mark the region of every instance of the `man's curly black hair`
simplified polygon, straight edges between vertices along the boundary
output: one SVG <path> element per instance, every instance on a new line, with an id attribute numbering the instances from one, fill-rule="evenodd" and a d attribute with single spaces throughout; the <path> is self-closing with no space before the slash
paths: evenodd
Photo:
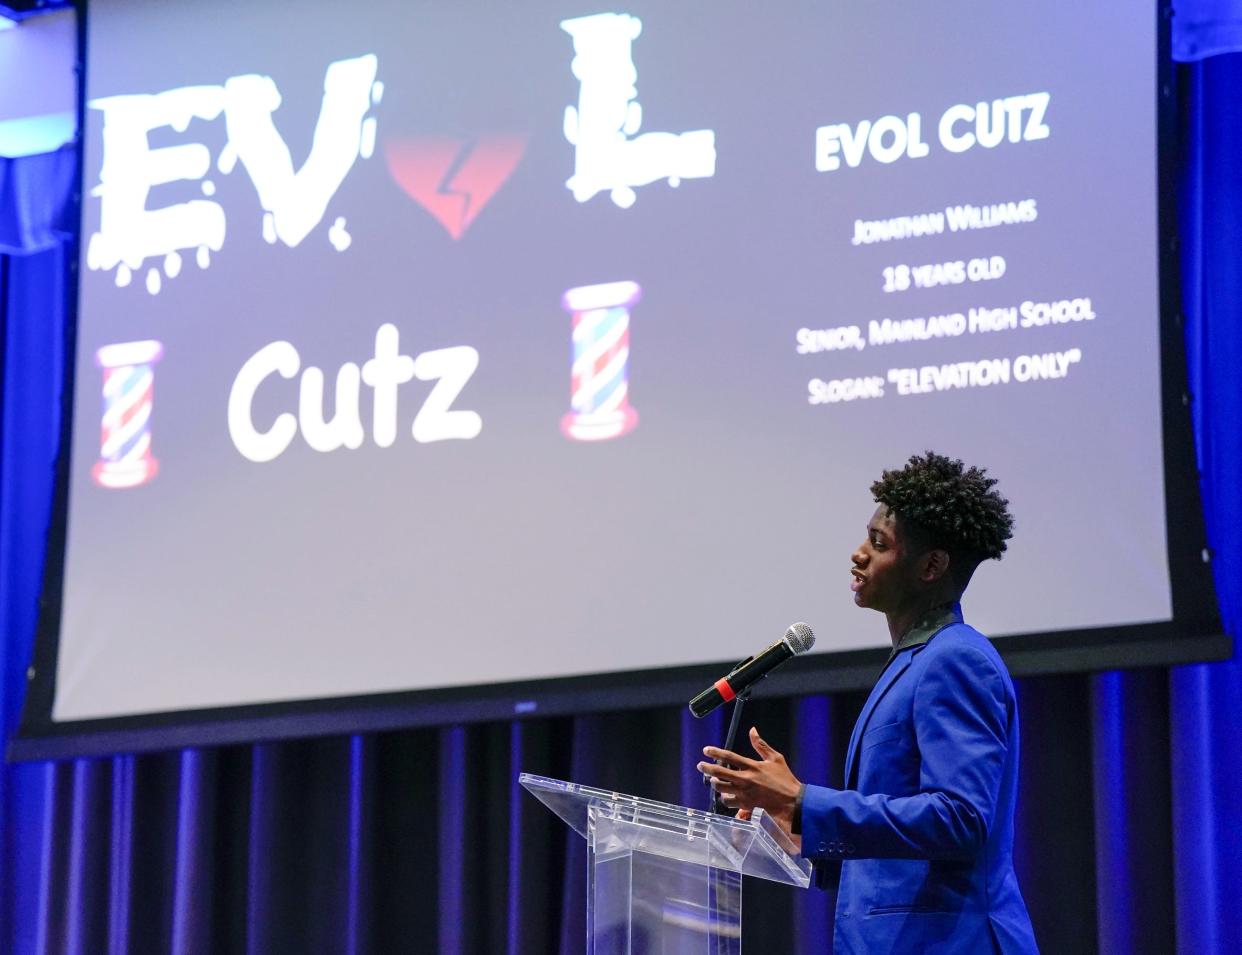
<path id="1" fill-rule="evenodd" d="M 966 468 L 963 462 L 929 451 L 924 456 L 913 455 L 902 470 L 884 470 L 881 478 L 870 486 L 874 499 L 894 512 L 904 527 L 929 547 L 940 547 L 953 554 L 967 556 L 976 563 L 985 559 L 999 559 L 1006 549 L 1006 541 L 1012 537 L 1013 520 L 1008 510 L 1008 501 L 994 490 L 997 480 L 986 476 L 986 470 L 974 467 Z"/>

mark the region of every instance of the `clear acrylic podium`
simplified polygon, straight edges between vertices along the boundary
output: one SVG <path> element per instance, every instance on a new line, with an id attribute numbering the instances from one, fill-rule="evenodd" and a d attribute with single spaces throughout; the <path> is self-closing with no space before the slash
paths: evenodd
<path id="1" fill-rule="evenodd" d="M 742 876 L 749 875 L 804 888 L 809 885 L 811 867 L 780 828 L 760 810 L 748 821 L 524 773 L 518 781 L 588 841 L 587 955 L 699 955 L 741 955 Z"/>

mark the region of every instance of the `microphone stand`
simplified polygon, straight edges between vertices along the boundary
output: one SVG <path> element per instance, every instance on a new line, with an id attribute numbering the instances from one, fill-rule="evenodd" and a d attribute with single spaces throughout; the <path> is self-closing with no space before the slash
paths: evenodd
<path id="1" fill-rule="evenodd" d="M 732 753 L 734 740 L 738 738 L 738 725 L 741 721 L 741 706 L 750 696 L 750 690 L 754 688 L 755 684 L 750 685 L 733 698 L 733 712 L 729 719 L 729 734 L 725 736 L 723 749 L 727 749 Z M 730 816 L 738 815 L 721 801 L 708 776 L 703 776 L 703 782 L 708 785 L 708 790 L 712 795 L 709 802 L 708 811 L 720 816 Z M 728 672 L 730 677 L 755 658 L 747 657 Z"/>
<path id="2" fill-rule="evenodd" d="M 723 748 L 732 752 L 734 745 L 743 705 L 754 685 L 754 684 L 735 696 L 733 703 L 729 728 Z M 709 789 L 709 802 L 708 811 L 715 814 L 735 816 L 735 811 L 729 809 L 719 798 L 715 788 L 711 786 L 711 778 L 705 774 L 702 781 Z M 738 663 L 730 671 L 726 678 L 733 675 L 755 658 L 752 654 Z"/>
<path id="3" fill-rule="evenodd" d="M 729 727 L 723 748 L 729 751 L 733 750 L 744 702 L 749 698 L 750 688 L 735 696 L 733 703 Z M 736 813 L 724 804 L 714 787 L 710 787 L 710 779 L 706 776 L 704 781 L 708 783 L 711 795 L 709 811 L 718 814 L 731 816 Z"/>

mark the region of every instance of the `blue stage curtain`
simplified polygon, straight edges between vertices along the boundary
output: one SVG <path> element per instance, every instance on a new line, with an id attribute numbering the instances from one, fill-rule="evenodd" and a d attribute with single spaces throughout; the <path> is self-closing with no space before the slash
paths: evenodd
<path id="1" fill-rule="evenodd" d="M 68 257 L 56 226 L 69 197 L 75 156 L 71 149 L 19 160 L 0 159 L 0 328 L 3 334 L 3 404 L 0 408 L 0 720 L 7 735 L 16 726 L 34 632 L 46 534 L 51 508 L 52 477 L 59 432 L 59 401 Z M 44 869 L 47 844 L 43 836 L 53 822 L 49 797 L 52 773 L 49 766 L 0 767 L 0 951 L 35 951 L 48 931 L 38 915 L 50 886 L 43 886 L 35 875 Z"/>
<path id="2" fill-rule="evenodd" d="M 73 219 L 75 207 L 71 200 L 76 163 L 76 147 L 71 144 L 50 153 L 16 159 L 0 157 L 0 254 L 26 255 L 55 248 L 72 237 L 77 227 Z"/>
<path id="3" fill-rule="evenodd" d="M 1186 346 L 1201 487 L 1218 598 L 1227 629 L 1237 637 L 1242 614 L 1242 375 L 1242 162 L 1242 54 L 1236 53 L 1192 63 L 1185 162 L 1179 200 Z M 1171 676 L 1173 806 L 1179 951 L 1242 952 L 1242 916 L 1234 888 L 1242 883 L 1242 728 L 1235 714 L 1242 699 L 1242 664 L 1236 657 L 1224 665 L 1180 667 Z M 1234 3 L 1235 38 L 1242 40 L 1242 20 Z"/>
<path id="4" fill-rule="evenodd" d="M 692 721 L 681 707 L 0 768 L 0 950 L 17 955 L 155 953 L 580 952 L 584 936 L 585 846 L 513 782 L 522 769 L 695 805 L 706 798 L 691 766 L 703 744 L 723 737 L 723 720 Z M 1232 890 L 1242 882 L 1238 663 L 1019 680 L 1023 775 L 1016 859 L 1039 939 L 1045 952 L 1242 952 L 1242 916 Z M 0 312 L 4 352 L 3 406 L 0 410 L 0 706 L 7 734 L 14 727 L 35 620 L 56 441 L 68 255 L 55 222 L 67 198 L 64 158 L 35 157 L 0 166 Z M 1242 53 L 1184 67 L 1190 102 L 1180 196 L 1186 336 L 1203 499 L 1222 611 L 1235 634 L 1242 601 L 1242 443 L 1237 436 L 1242 338 L 1242 171 L 1241 167 Z M 746 712 L 807 780 L 839 785 L 846 738 L 863 696 L 844 695 L 751 703 Z M 831 934 L 831 894 L 795 893 L 759 882 L 746 885 L 747 948 L 760 951 L 824 952 Z"/>
<path id="5" fill-rule="evenodd" d="M 1183 62 L 1193 62 L 1223 53 L 1242 51 L 1242 3 L 1237 0 L 1172 0 L 1173 15 L 1172 50 L 1174 59 Z"/>

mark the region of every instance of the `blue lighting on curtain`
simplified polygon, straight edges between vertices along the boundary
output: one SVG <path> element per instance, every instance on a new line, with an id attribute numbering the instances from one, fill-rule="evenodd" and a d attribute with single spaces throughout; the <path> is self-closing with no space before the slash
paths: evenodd
<path id="1" fill-rule="evenodd" d="M 476 844 L 467 837 L 465 816 L 467 767 L 466 754 L 466 728 L 455 726 L 441 731 L 440 840 L 438 877 L 440 882 L 439 931 L 439 952 L 443 955 L 460 955 L 464 952 L 463 926 L 468 916 L 464 880 L 464 856 Z"/>
<path id="2" fill-rule="evenodd" d="M 129 918 L 131 907 L 130 876 L 132 868 L 134 777 L 134 756 L 117 756 L 112 759 L 112 828 L 110 839 L 112 850 L 112 862 L 109 881 L 109 916 L 108 955 L 123 955 L 128 950 Z"/>

